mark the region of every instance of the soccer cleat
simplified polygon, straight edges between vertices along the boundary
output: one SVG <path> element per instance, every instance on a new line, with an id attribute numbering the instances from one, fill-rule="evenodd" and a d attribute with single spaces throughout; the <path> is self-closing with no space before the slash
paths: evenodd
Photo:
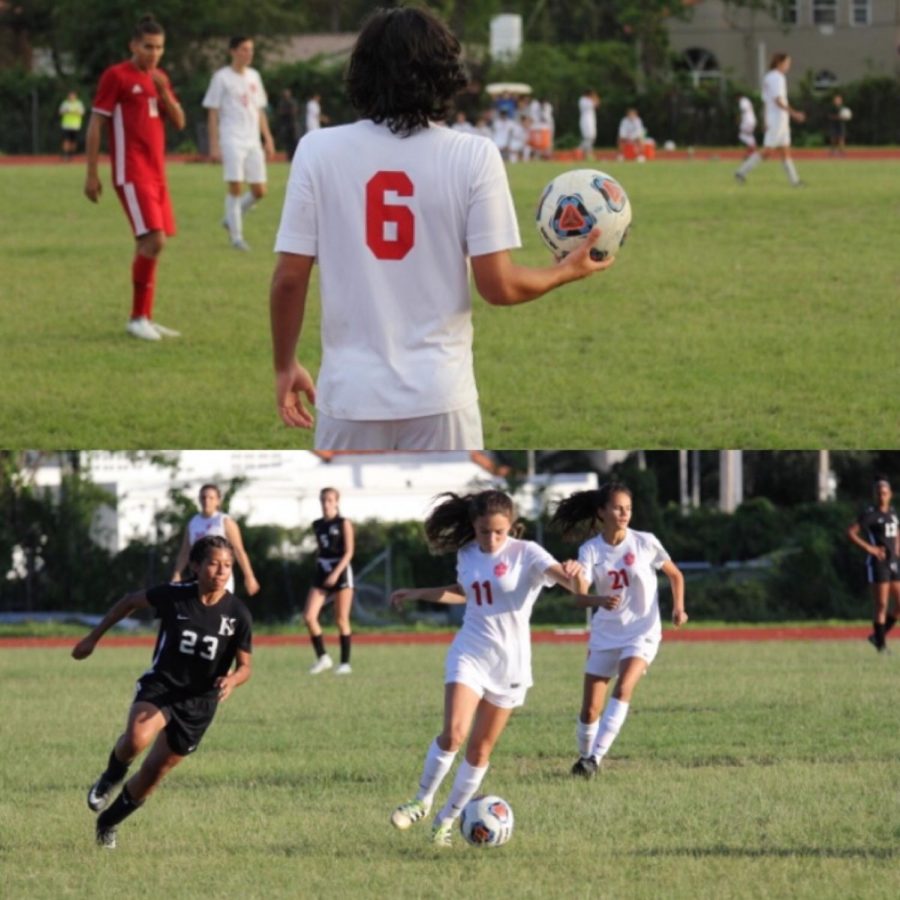
<path id="1" fill-rule="evenodd" d="M 161 337 L 168 338 L 176 338 L 181 336 L 180 332 L 174 329 L 162 325 L 152 320 L 150 324 Z"/>
<path id="2" fill-rule="evenodd" d="M 572 767 L 571 771 L 572 775 L 588 779 L 593 778 L 598 771 L 599 767 L 598 762 L 592 757 L 580 757 Z"/>
<path id="3" fill-rule="evenodd" d="M 450 847 L 452 843 L 452 833 L 454 821 L 451 817 L 439 823 L 435 822 L 432 829 L 431 841 L 434 846 L 441 847 Z"/>
<path id="4" fill-rule="evenodd" d="M 400 830 L 405 830 L 426 817 L 430 811 L 431 805 L 423 801 L 414 799 L 397 807 L 393 812 L 391 816 L 391 824 L 396 828 Z"/>
<path id="5" fill-rule="evenodd" d="M 241 238 L 237 239 L 233 239 L 231 243 L 232 247 L 236 250 L 244 252 L 249 252 L 251 248 L 247 242 Z"/>
<path id="6" fill-rule="evenodd" d="M 109 802 L 114 783 L 106 780 L 102 775 L 90 789 L 87 796 L 87 804 L 92 811 L 98 813 L 105 809 Z"/>
<path id="7" fill-rule="evenodd" d="M 147 317 L 139 317 L 130 320 L 126 327 L 126 332 L 132 336 L 143 340 L 156 341 L 161 340 L 161 336 Z"/>
<path id="8" fill-rule="evenodd" d="M 116 841 L 117 833 L 115 827 L 101 828 L 98 822 L 96 830 L 96 842 L 99 847 L 110 850 L 115 850 L 117 845 Z"/>
<path id="9" fill-rule="evenodd" d="M 352 669 L 349 663 L 341 663 L 335 670 L 334 675 L 348 675 L 352 673 Z"/>
<path id="10" fill-rule="evenodd" d="M 746 181 L 746 177 L 740 172 L 735 172 L 734 175 L 735 181 L 740 185 L 744 185 Z"/>
<path id="11" fill-rule="evenodd" d="M 867 636 L 867 641 L 880 653 L 885 653 L 889 652 L 886 643 L 879 645 L 877 641 L 876 635 L 874 633 Z"/>
<path id="12" fill-rule="evenodd" d="M 326 652 L 326 654 L 318 658 L 314 665 L 309 670 L 309 674 L 316 675 L 328 670 L 332 668 L 333 662 L 330 656 Z"/>

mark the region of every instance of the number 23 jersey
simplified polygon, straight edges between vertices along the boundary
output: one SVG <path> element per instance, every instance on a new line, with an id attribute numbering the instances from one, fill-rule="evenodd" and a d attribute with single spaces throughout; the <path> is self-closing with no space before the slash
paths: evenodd
<path id="1" fill-rule="evenodd" d="M 593 593 L 603 596 L 620 596 L 621 602 L 616 610 L 597 609 L 592 618 L 589 646 L 598 650 L 619 648 L 646 635 L 661 637 L 661 625 L 658 601 L 657 571 L 670 557 L 654 534 L 627 529 L 625 538 L 619 545 L 609 545 L 600 534 L 581 545 L 578 558 L 593 586 Z"/>
<path id="2" fill-rule="evenodd" d="M 530 625 L 531 611 L 543 587 L 555 583 L 546 574 L 547 569 L 558 564 L 556 559 L 539 545 L 533 542 L 510 538 L 496 554 L 483 553 L 474 541 L 461 548 L 457 557 L 457 578 L 467 597 L 463 625 L 454 640 L 448 657 L 457 654 L 466 655 L 483 675 L 486 687 L 501 693 L 516 687 L 530 687 L 532 683 Z"/>
<path id="3" fill-rule="evenodd" d="M 215 605 L 207 606 L 200 601 L 197 582 L 161 584 L 146 591 L 146 596 L 160 622 L 159 630 L 151 668 L 141 677 L 158 679 L 187 698 L 216 694 L 214 683 L 218 677 L 228 674 L 238 650 L 251 652 L 252 617 L 244 602 L 227 591 Z"/>

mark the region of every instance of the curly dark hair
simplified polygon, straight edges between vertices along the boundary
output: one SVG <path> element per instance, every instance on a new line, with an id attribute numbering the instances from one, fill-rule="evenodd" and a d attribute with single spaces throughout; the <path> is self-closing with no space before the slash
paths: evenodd
<path id="1" fill-rule="evenodd" d="M 451 492 L 442 493 L 435 499 L 440 501 L 431 512 L 425 522 L 425 532 L 429 547 L 433 553 L 455 552 L 475 538 L 474 521 L 485 515 L 500 514 L 506 516 L 511 522 L 510 534 L 514 537 L 520 537 L 524 530 L 523 526 L 517 522 L 517 513 L 512 499 L 502 491 L 486 490 L 478 493 L 461 495 Z"/>
<path id="2" fill-rule="evenodd" d="M 623 483 L 613 481 L 604 484 L 598 489 L 577 492 L 559 502 L 551 519 L 551 526 L 558 528 L 565 537 L 572 538 L 580 535 L 597 533 L 600 529 L 603 521 L 602 512 L 616 493 L 624 493 L 631 497 L 633 492 Z"/>
<path id="3" fill-rule="evenodd" d="M 228 551 L 234 560 L 234 550 L 232 544 L 225 537 L 217 535 L 207 535 L 200 538 L 191 546 L 189 556 L 189 562 L 200 566 L 207 558 L 208 555 L 214 550 L 220 549 Z"/>
<path id="4" fill-rule="evenodd" d="M 428 125 L 429 121 L 446 119 L 450 112 L 451 100 L 468 83 L 460 58 L 460 43 L 443 22 L 428 10 L 405 7 L 388 9 L 379 8 L 366 19 L 352 53 L 346 77 L 346 86 L 350 101 L 360 115 L 377 123 L 385 122 L 393 133 L 407 136 Z"/>

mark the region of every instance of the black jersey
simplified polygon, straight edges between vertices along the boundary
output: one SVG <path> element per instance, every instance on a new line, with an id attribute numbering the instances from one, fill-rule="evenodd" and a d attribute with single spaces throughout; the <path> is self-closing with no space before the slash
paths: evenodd
<path id="1" fill-rule="evenodd" d="M 148 590 L 145 595 L 161 621 L 151 667 L 145 675 L 160 680 L 185 698 L 216 694 L 215 680 L 229 672 L 238 650 L 251 652 L 252 617 L 245 603 L 227 591 L 214 606 L 206 606 L 201 602 L 197 582 L 161 584 Z"/>
<path id="2" fill-rule="evenodd" d="M 313 526 L 317 544 L 319 557 L 323 559 L 334 560 L 340 559 L 345 553 L 344 531 L 343 524 L 345 519 L 339 515 L 331 519 L 320 518 L 314 521 Z"/>
<path id="3" fill-rule="evenodd" d="M 888 560 L 896 560 L 900 555 L 900 532 L 898 528 L 900 521 L 895 510 L 891 505 L 886 512 L 874 506 L 869 506 L 861 514 L 858 519 L 859 525 L 869 543 L 886 548 Z"/>

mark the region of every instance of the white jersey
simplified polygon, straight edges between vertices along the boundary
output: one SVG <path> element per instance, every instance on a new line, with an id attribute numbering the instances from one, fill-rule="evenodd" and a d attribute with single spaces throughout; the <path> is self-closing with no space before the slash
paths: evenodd
<path id="1" fill-rule="evenodd" d="M 594 101 L 590 96 L 585 95 L 580 98 L 578 103 L 580 116 L 579 121 L 580 131 L 583 138 L 596 138 L 597 130 L 597 126 L 596 107 Z"/>
<path id="2" fill-rule="evenodd" d="M 249 67 L 238 73 L 230 65 L 215 71 L 203 101 L 204 108 L 218 110 L 220 142 L 241 145 L 260 145 L 260 110 L 267 106 L 268 100 L 260 75 L 255 69 Z"/>
<path id="3" fill-rule="evenodd" d="M 620 122 L 618 133 L 618 139 L 626 141 L 636 141 L 643 140 L 645 131 L 642 121 L 639 117 L 624 116 Z"/>
<path id="4" fill-rule="evenodd" d="M 305 128 L 307 132 L 318 130 L 321 126 L 321 105 L 316 99 L 311 99 L 306 103 Z"/>
<path id="5" fill-rule="evenodd" d="M 226 513 L 219 511 L 208 517 L 198 514 L 194 515 L 189 522 L 187 528 L 188 540 L 190 547 L 198 540 L 207 536 L 216 536 L 227 537 L 225 523 L 229 517 Z M 227 590 L 233 592 L 235 587 L 233 574 L 228 581 Z"/>
<path id="6" fill-rule="evenodd" d="M 780 107 L 775 101 L 780 98 L 787 105 L 787 84 L 785 75 L 777 69 L 770 69 L 762 80 L 762 98 L 764 106 L 766 128 L 771 129 L 789 122 L 789 116 L 787 110 Z"/>
<path id="7" fill-rule="evenodd" d="M 746 97 L 739 98 L 739 112 L 740 116 L 739 131 L 752 131 L 756 129 L 757 121 L 752 101 Z"/>
<path id="8" fill-rule="evenodd" d="M 393 134 L 386 125 L 363 120 L 350 125 L 327 128 L 304 135 L 294 157 L 275 249 L 279 252 L 315 256 L 319 261 L 322 314 L 322 360 L 317 386 L 317 407 L 329 417 L 348 420 L 397 419 L 445 414 L 477 403 L 472 354 L 472 309 L 467 258 L 520 247 L 518 224 L 501 156 L 492 142 L 434 125 L 404 138 Z"/>
<path id="9" fill-rule="evenodd" d="M 457 578 L 466 595 L 466 606 L 463 624 L 448 652 L 448 670 L 453 657 L 465 656 L 480 673 L 487 689 L 499 693 L 532 686 L 530 621 L 531 611 L 543 587 L 555 583 L 546 574 L 547 569 L 558 564 L 554 557 L 534 542 L 510 538 L 496 554 L 483 553 L 474 540 L 460 549 L 457 556 Z"/>
<path id="10" fill-rule="evenodd" d="M 609 545 L 600 534 L 585 542 L 579 549 L 578 561 L 584 568 L 597 596 L 621 596 L 621 603 L 616 610 L 597 609 L 592 618 L 589 645 L 590 649 L 603 650 L 621 648 L 645 636 L 657 639 L 662 635 L 658 599 L 657 570 L 671 558 L 653 534 L 627 529 L 625 539 L 618 545 Z"/>

